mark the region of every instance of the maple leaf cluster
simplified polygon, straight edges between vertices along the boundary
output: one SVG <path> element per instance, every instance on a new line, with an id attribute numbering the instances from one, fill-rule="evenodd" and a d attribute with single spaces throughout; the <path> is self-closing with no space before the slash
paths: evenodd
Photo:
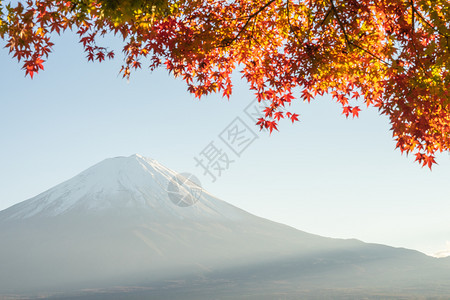
<path id="1" fill-rule="evenodd" d="M 144 62 L 151 70 L 163 66 L 176 77 L 181 77 L 186 83 L 189 91 L 197 97 L 219 92 L 225 97 L 230 97 L 232 90 L 231 74 L 237 67 L 260 102 L 268 103 L 263 117 L 256 124 L 273 132 L 282 118 L 297 122 L 299 115 L 287 110 L 295 98 L 310 102 L 318 95 L 329 94 L 340 105 L 345 116 L 358 117 L 361 108 L 358 104 L 377 107 L 381 113 L 389 116 L 396 145 L 402 153 L 413 153 L 420 164 L 430 167 L 435 163 L 435 153 L 449 150 L 450 142 L 450 40 L 450 2 L 446 0 L 298 0 L 234 0 L 230 1 L 210 0 L 129 0 L 120 2 L 111 0 L 52 1 L 48 0 L 34 1 L 30 0 L 13 6 L 0 4 L 0 37 L 6 41 L 5 47 L 22 63 L 26 74 L 31 77 L 41 69 L 53 45 L 49 39 L 52 32 L 60 33 L 69 28 L 76 31 L 90 61 L 99 61 L 114 57 L 114 52 L 96 44 L 98 38 L 111 33 L 124 39 L 125 63 L 120 72 L 128 78 L 133 70 L 141 68 Z"/>

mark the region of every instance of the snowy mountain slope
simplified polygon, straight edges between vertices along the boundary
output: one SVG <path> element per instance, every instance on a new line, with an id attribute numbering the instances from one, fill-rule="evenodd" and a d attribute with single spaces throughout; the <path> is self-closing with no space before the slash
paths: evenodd
<path id="1" fill-rule="evenodd" d="M 355 240 L 344 240 L 321 237 L 255 216 L 216 198 L 204 191 L 192 206 L 182 207 L 174 203 L 169 186 L 176 174 L 155 161 L 138 155 L 104 160 L 76 176 L 33 198 L 20 203 L 0 212 L 0 296 L 13 293 L 32 294 L 63 292 L 119 286 L 131 287 L 169 280 L 168 287 L 174 279 L 189 282 L 194 279 L 208 287 L 210 281 L 256 284 L 282 280 L 295 287 L 301 282 L 318 285 L 339 282 L 344 286 L 355 284 L 372 287 L 401 282 L 416 285 L 450 281 L 450 261 L 434 259 L 415 251 L 365 243 Z"/>
<path id="2" fill-rule="evenodd" d="M 105 160 L 89 168 L 73 178 L 54 187 L 31 199 L 20 203 L 0 212 L 0 220 L 20 220 L 35 217 L 58 216 L 76 212 L 81 213 L 108 213 L 112 211 L 133 210 L 154 214 L 159 216 L 164 215 L 173 216 L 181 219 L 188 218 L 224 219 L 237 220 L 250 215 L 243 211 L 211 196 L 207 192 L 203 191 L 197 204 L 189 207 L 181 207 L 173 204 L 169 197 L 167 189 L 170 182 L 177 173 L 163 166 L 156 161 L 136 154 L 129 157 L 118 157 Z"/>
<path id="3" fill-rule="evenodd" d="M 143 274 L 150 278 L 162 278 L 173 270 L 179 273 L 190 271 L 199 272 L 216 268 L 260 261 L 281 254 L 286 255 L 304 251 L 312 251 L 329 240 L 257 217 L 216 198 L 204 191 L 194 205 L 186 207 L 175 205 L 169 196 L 168 185 L 176 174 L 155 161 L 138 155 L 104 160 L 74 177 L 34 197 L 0 212 L 0 241 L 4 246 L 0 248 L 0 296 L 2 290 L 38 290 L 42 287 L 76 286 L 80 282 L 100 283 L 111 274 L 121 278 Z"/>

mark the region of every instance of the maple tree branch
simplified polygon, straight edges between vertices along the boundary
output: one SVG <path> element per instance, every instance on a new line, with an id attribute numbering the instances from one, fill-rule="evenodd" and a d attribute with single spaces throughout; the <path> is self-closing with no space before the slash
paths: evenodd
<path id="1" fill-rule="evenodd" d="M 344 34 L 347 49 L 350 49 L 349 45 L 351 45 L 363 51 L 378 60 L 382 63 L 388 66 L 391 66 L 391 64 L 383 60 L 383 59 L 357 44 L 349 39 L 346 31 L 340 19 L 335 6 L 334 5 L 333 0 L 330 1 L 332 6 L 330 7 L 321 23 L 322 26 L 332 11 L 333 11 L 340 27 Z M 289 0 L 287 1 L 287 5 L 288 21 L 290 27 L 294 34 L 300 42 L 300 41 L 296 33 L 292 30 L 292 26 L 290 22 L 289 13 Z"/>
<path id="2" fill-rule="evenodd" d="M 368 50 L 351 41 L 350 40 L 350 44 L 361 50 L 375 58 L 384 64 L 388 66 L 391 66 L 391 64 L 385 61 L 381 58 L 378 56 L 374 54 Z"/>
<path id="3" fill-rule="evenodd" d="M 313 18 L 310 22 L 310 13 L 308 15 L 308 41 L 310 41 L 311 29 L 312 23 L 313 25 L 317 17 L 317 13 L 313 15 L 315 16 Z M 312 12 L 315 6 L 316 2 L 312 1 L 309 1 L 309 12 L 311 12 Z M 314 3 L 312 8 L 311 6 L 312 2 L 313 4 Z"/>
<path id="4" fill-rule="evenodd" d="M 447 46 L 449 49 L 450 50 L 449 40 L 449 36 L 448 35 L 443 33 L 439 30 L 434 27 L 415 7 L 413 1 L 411 1 L 411 5 L 413 12 L 417 13 L 418 16 L 431 28 L 440 35 L 446 38 L 447 42 Z"/>
<path id="5" fill-rule="evenodd" d="M 330 7 L 327 12 L 322 21 L 320 25 L 321 26 L 325 23 L 328 17 L 332 11 L 332 7 Z"/>
<path id="6" fill-rule="evenodd" d="M 411 6 L 411 10 L 412 18 L 411 16 L 412 21 L 411 19 L 412 25 L 412 33 L 414 36 L 415 28 L 415 23 L 414 25 L 415 20 L 414 16 L 415 12 L 414 7 L 414 0 L 410 0 Z"/>
<path id="7" fill-rule="evenodd" d="M 413 48 L 414 48 L 416 58 L 419 63 L 423 71 L 424 69 L 424 68 L 418 56 L 418 52 L 416 47 L 414 38 L 415 26 L 414 21 L 415 23 L 414 13 L 415 15 L 414 4 L 414 0 L 410 0 L 411 8 L 411 14 L 412 14 L 411 18 L 412 34 L 410 35 Z"/>
<path id="8" fill-rule="evenodd" d="M 251 46 L 252 41 L 253 41 L 261 47 L 262 47 L 261 43 L 259 42 L 257 38 L 254 37 L 255 27 L 257 23 L 257 18 L 255 18 L 253 23 L 251 36 L 252 38 L 249 42 Z"/>
<path id="9" fill-rule="evenodd" d="M 330 0 L 331 6 L 331 10 L 333 10 L 333 12 L 340 27 L 343 32 L 345 38 L 346 44 L 346 48 L 350 50 L 351 50 L 350 45 L 352 45 L 368 54 L 373 57 L 375 58 L 384 64 L 388 66 L 391 66 L 391 64 L 385 61 L 381 58 L 368 50 L 360 46 L 354 42 L 349 39 L 346 31 L 344 25 L 340 19 L 336 8 L 334 4 L 333 0 Z M 327 16 L 326 16 L 324 20 L 322 23 L 326 20 Z"/>
<path id="10" fill-rule="evenodd" d="M 331 9 L 332 9 L 336 17 L 336 19 L 340 27 L 343 32 L 346 43 L 346 47 L 349 51 L 350 50 L 350 46 L 349 48 L 350 42 L 344 26 L 340 19 L 336 8 L 334 4 L 333 0 L 330 0 L 331 5 Z"/>
<path id="11" fill-rule="evenodd" d="M 299 43 L 300 44 L 302 44 L 302 42 L 300 38 L 297 34 L 295 30 L 293 29 L 292 24 L 290 18 L 290 11 L 289 6 L 290 0 L 287 0 L 286 4 L 287 8 L 286 7 L 287 11 L 287 15 L 289 27 L 291 31 L 294 35 Z"/>
<path id="12" fill-rule="evenodd" d="M 274 0 L 270 0 L 264 5 L 258 9 L 258 10 L 247 17 L 247 20 L 243 27 L 242 27 L 234 38 L 230 39 L 226 39 L 222 40 L 222 47 L 226 47 L 231 45 L 232 43 L 238 39 L 240 35 L 244 32 L 246 28 L 249 24 L 251 20 L 264 10 L 274 2 L 276 1 Z"/>
<path id="13" fill-rule="evenodd" d="M 427 20 L 426 19 L 415 7 L 412 1 L 410 2 L 412 3 L 411 5 L 413 12 L 417 13 L 417 14 L 425 23 L 426 24 L 436 32 L 440 35 L 446 38 L 447 43 L 447 47 L 450 51 L 449 37 L 448 35 L 443 33 L 437 29 Z"/>
<path id="14" fill-rule="evenodd" d="M 415 13 L 417 13 L 418 16 L 431 28 L 440 35 L 447 38 L 448 40 L 449 36 L 441 32 L 437 29 L 427 20 L 422 15 L 415 7 L 412 1 L 411 0 L 412 6 L 412 8 Z"/>

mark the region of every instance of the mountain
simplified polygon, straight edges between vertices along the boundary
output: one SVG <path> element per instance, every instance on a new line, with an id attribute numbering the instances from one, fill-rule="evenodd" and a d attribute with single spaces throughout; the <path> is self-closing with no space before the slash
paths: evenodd
<path id="1" fill-rule="evenodd" d="M 80 174 L 33 198 L 20 203 L 0 212 L 0 220 L 22 220 L 40 217 L 55 217 L 76 214 L 80 215 L 90 214 L 103 215 L 125 211 L 152 214 L 154 218 L 169 217 L 180 219 L 187 219 L 204 220 L 208 219 L 219 220 L 238 220 L 249 216 L 249 214 L 211 196 L 206 193 L 200 202 L 186 209 L 175 204 L 169 199 L 168 186 L 177 173 L 163 166 L 156 161 L 136 154 L 129 157 L 118 157 L 105 160 L 89 168 Z"/>
<path id="2" fill-rule="evenodd" d="M 332 239 L 311 234 L 255 216 L 214 197 L 204 190 L 188 175 L 182 176 L 153 160 L 137 155 L 107 159 L 49 190 L 0 212 L 0 298 L 40 297 L 70 299 L 176 299 L 275 299 L 304 296 L 310 298 L 314 295 L 322 299 L 332 295 L 336 299 L 337 295 L 368 295 L 401 296 L 433 293 L 439 296 L 450 294 L 450 260 L 429 257 L 416 251 L 366 243 L 356 240 Z"/>

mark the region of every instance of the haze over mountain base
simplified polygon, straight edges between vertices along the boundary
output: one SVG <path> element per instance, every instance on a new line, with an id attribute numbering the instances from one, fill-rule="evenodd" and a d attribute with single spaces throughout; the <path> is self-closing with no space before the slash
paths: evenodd
<path id="1" fill-rule="evenodd" d="M 326 299 L 370 297 L 376 299 L 395 298 L 430 295 L 445 297 L 450 294 L 450 258 L 433 258 L 416 251 L 349 240 L 327 238 L 311 234 L 249 214 L 203 191 L 196 202 L 190 206 L 176 205 L 166 189 L 176 174 L 155 161 L 138 155 L 105 160 L 67 181 L 37 196 L 0 212 L 0 298 L 42 297 L 68 299 L 296 299 L 302 296 L 310 298 Z"/>

